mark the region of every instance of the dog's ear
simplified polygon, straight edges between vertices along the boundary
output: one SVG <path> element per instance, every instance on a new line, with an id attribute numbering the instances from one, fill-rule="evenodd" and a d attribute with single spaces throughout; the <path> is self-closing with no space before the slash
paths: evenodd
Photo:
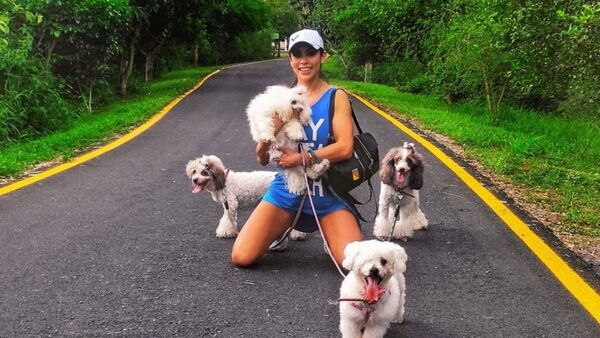
<path id="1" fill-rule="evenodd" d="M 187 174 L 188 178 L 193 178 L 190 176 L 192 176 L 191 172 L 192 172 L 194 164 L 194 160 L 191 160 L 187 163 L 186 168 L 186 176 Z"/>
<path id="2" fill-rule="evenodd" d="M 212 173 L 213 181 L 214 187 L 215 185 L 215 190 L 222 190 L 225 186 L 226 178 L 226 174 L 222 166 L 212 165 L 208 170 Z"/>
<path id="3" fill-rule="evenodd" d="M 208 158 L 207 170 L 211 172 L 211 175 L 213 179 L 213 183 L 215 187 L 215 190 L 222 190 L 225 186 L 226 176 L 225 169 L 220 159 L 213 155 L 209 155 Z"/>
<path id="4" fill-rule="evenodd" d="M 394 271 L 397 273 L 404 273 L 406 270 L 406 264 L 408 257 L 406 253 L 404 248 L 403 248 L 399 245 L 395 244 L 395 247 L 393 252 L 394 254 Z"/>
<path id="5" fill-rule="evenodd" d="M 393 186 L 394 181 L 395 177 L 394 172 L 395 174 L 395 159 L 400 151 L 398 148 L 391 148 L 387 153 L 381 163 L 380 178 L 381 182 L 387 185 Z"/>
<path id="6" fill-rule="evenodd" d="M 422 156 L 415 152 L 408 156 L 408 162 L 411 169 L 409 179 L 409 187 L 412 189 L 417 190 L 421 189 L 423 185 L 423 181 L 424 165 Z"/>
<path id="7" fill-rule="evenodd" d="M 359 252 L 359 250 L 360 242 L 356 241 L 347 244 L 344 249 L 344 258 L 342 264 L 343 267 L 348 270 L 352 270 L 354 263 L 355 260 Z"/>

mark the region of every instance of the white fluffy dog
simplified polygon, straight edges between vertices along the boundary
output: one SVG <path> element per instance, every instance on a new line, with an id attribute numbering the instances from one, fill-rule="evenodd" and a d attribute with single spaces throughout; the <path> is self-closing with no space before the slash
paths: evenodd
<path id="1" fill-rule="evenodd" d="M 402 323 L 404 314 L 405 292 L 405 281 L 403 273 L 406 269 L 407 256 L 405 251 L 400 245 L 390 242 L 384 242 L 376 240 L 350 242 L 345 248 L 342 266 L 350 271 L 343 281 L 340 290 L 340 329 L 343 338 L 368 338 L 383 337 L 391 322 Z"/>
<path id="2" fill-rule="evenodd" d="M 266 141 L 272 142 L 270 153 L 271 160 L 281 155 L 280 147 L 288 147 L 296 150 L 299 142 L 307 139 L 303 128 L 310 122 L 312 111 L 306 100 L 306 90 L 302 87 L 269 86 L 265 91 L 252 99 L 246 110 L 252 137 L 255 142 Z M 303 170 L 301 166 L 286 168 L 284 172 L 288 190 L 295 194 L 302 194 L 306 187 Z M 314 179 L 322 175 L 329 167 L 329 161 L 325 159 L 318 164 L 314 164 L 307 169 L 307 175 Z M 284 124 L 280 131 L 275 136 L 275 127 L 273 121 L 274 115 L 278 115 Z"/>
<path id="3" fill-rule="evenodd" d="M 224 213 L 215 232 L 217 237 L 228 238 L 236 236 L 238 232 L 237 223 L 238 208 L 247 208 L 256 206 L 274 179 L 275 172 L 269 171 L 235 172 L 226 168 L 218 157 L 214 155 L 203 155 L 202 157 L 189 161 L 186 167 L 186 172 L 193 184 L 193 193 L 198 193 L 204 190 L 209 191 L 214 201 L 223 205 Z M 295 230 L 290 235 L 291 239 L 298 240 L 304 239 L 307 235 Z"/>
<path id="4" fill-rule="evenodd" d="M 423 185 L 423 176 L 424 166 L 422 157 L 416 150 L 413 143 L 404 142 L 403 146 L 390 149 L 382 161 L 380 173 L 381 187 L 378 212 L 374 226 L 374 235 L 379 239 L 386 239 L 391 236 L 397 239 L 407 240 L 413 236 L 413 230 L 426 229 L 428 225 L 428 221 L 420 208 L 419 197 L 419 190 Z"/>

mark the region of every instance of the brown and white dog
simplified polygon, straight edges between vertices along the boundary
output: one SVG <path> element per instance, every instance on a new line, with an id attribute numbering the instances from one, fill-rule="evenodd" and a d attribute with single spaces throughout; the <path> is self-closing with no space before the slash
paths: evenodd
<path id="1" fill-rule="evenodd" d="M 275 176 L 276 172 L 268 171 L 237 172 L 225 168 L 221 160 L 216 155 L 203 155 L 202 157 L 189 161 L 186 167 L 186 172 L 193 185 L 193 193 L 199 193 L 205 190 L 211 193 L 213 200 L 223 206 L 224 213 L 215 232 L 217 237 L 228 238 L 237 236 L 238 231 L 237 224 L 238 209 L 255 207 L 259 202 L 269 187 Z M 289 236 L 294 240 L 303 240 L 307 234 L 294 230 Z"/>
<path id="2" fill-rule="evenodd" d="M 424 165 L 422 156 L 417 152 L 413 143 L 404 142 L 403 146 L 390 149 L 382 161 L 380 173 L 381 187 L 378 212 L 374 226 L 374 235 L 379 239 L 386 239 L 390 237 L 405 240 L 413 236 L 413 230 L 426 229 L 428 225 L 428 221 L 420 208 L 419 199 L 419 190 L 423 185 L 423 179 Z"/>
<path id="3" fill-rule="evenodd" d="M 350 242 L 344 249 L 344 259 L 342 265 L 350 271 L 341 284 L 339 302 L 340 310 L 340 329 L 343 338 L 359 338 L 363 337 L 382 338 L 392 322 L 402 323 L 404 314 L 405 292 L 405 282 L 404 273 L 406 269 L 407 256 L 405 251 L 400 245 L 390 242 L 384 242 L 376 240 Z"/>

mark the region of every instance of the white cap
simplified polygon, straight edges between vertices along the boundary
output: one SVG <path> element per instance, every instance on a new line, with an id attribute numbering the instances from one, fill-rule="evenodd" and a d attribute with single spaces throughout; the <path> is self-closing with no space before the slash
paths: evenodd
<path id="1" fill-rule="evenodd" d="M 300 42 L 304 42 L 309 44 L 313 47 L 318 50 L 324 48 L 323 40 L 317 31 L 308 29 L 304 29 L 299 31 L 292 34 L 289 39 L 289 43 L 288 50 L 292 50 L 293 46 Z"/>

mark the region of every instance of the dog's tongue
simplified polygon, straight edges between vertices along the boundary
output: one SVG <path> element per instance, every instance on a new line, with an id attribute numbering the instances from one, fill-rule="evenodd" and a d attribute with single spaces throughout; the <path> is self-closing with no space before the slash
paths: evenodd
<path id="1" fill-rule="evenodd" d="M 367 283 L 368 281 L 367 287 L 365 291 L 364 298 L 366 302 L 370 303 L 374 303 L 378 301 L 380 296 L 385 292 L 385 290 L 379 287 L 378 283 L 372 278 L 371 277 L 367 277 Z"/>
<path id="2" fill-rule="evenodd" d="M 396 179 L 399 183 L 403 183 L 405 179 L 405 173 L 403 172 L 397 172 L 396 175 Z"/>
<path id="3" fill-rule="evenodd" d="M 193 190 L 192 193 L 195 194 L 200 192 L 203 191 L 203 186 L 199 185 L 195 185 Z"/>

